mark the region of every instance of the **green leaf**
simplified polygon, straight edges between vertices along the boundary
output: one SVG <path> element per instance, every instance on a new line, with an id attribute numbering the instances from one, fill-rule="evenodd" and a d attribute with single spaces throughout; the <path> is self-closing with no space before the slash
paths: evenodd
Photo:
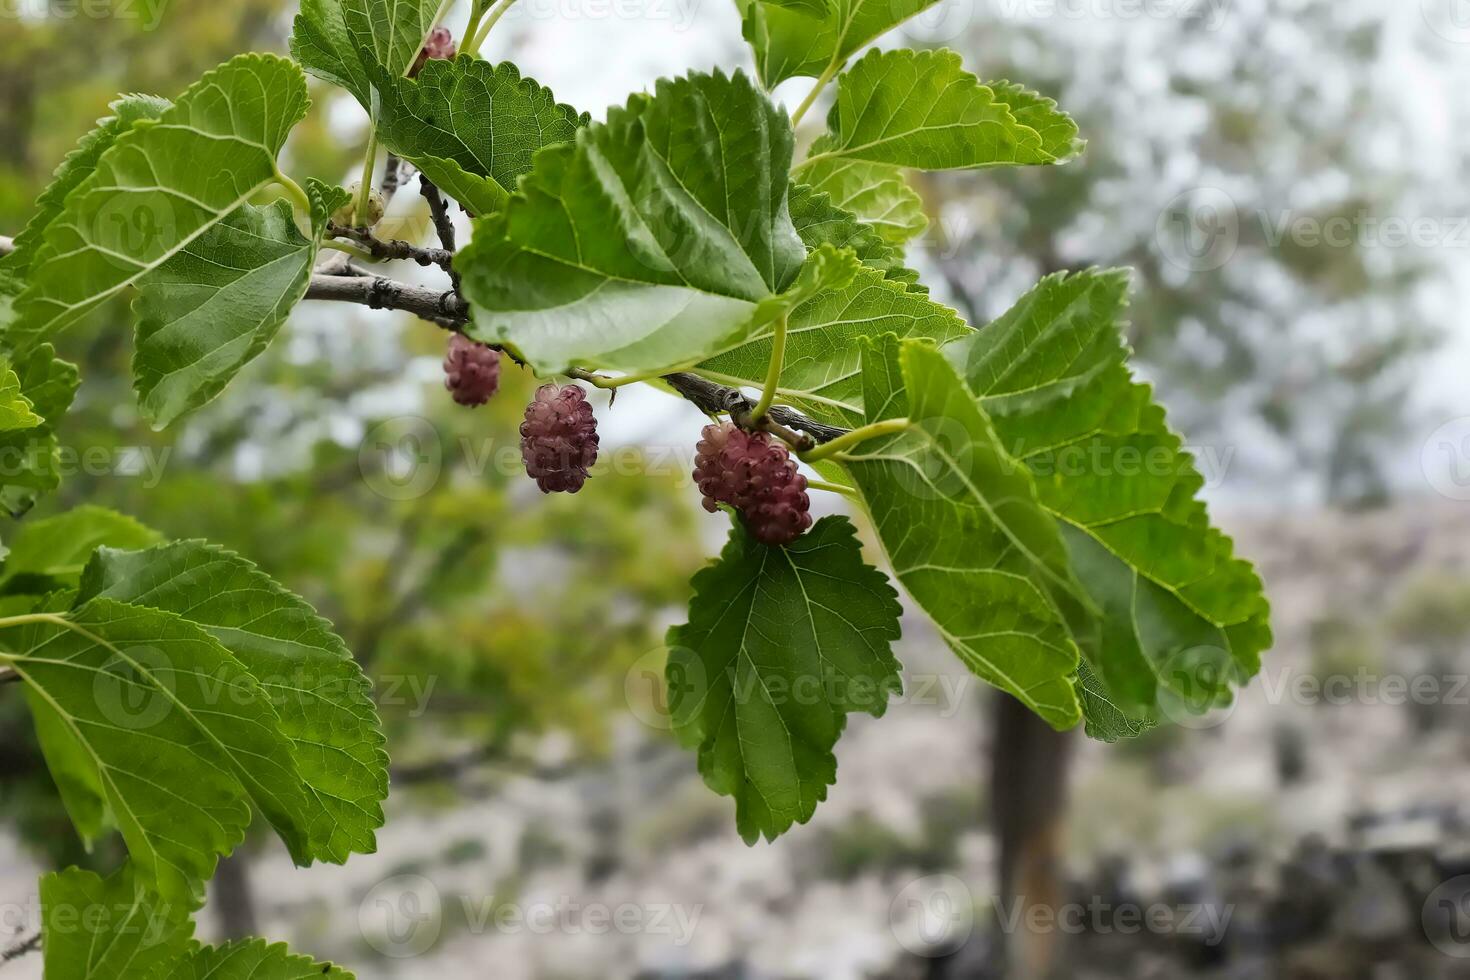
<path id="1" fill-rule="evenodd" d="M 54 173 L 52 181 L 36 202 L 36 212 L 15 240 L 15 251 L 1 263 L 23 275 L 29 269 L 35 253 L 42 243 L 47 227 L 62 214 L 66 197 L 93 172 L 101 155 L 136 122 L 143 119 L 157 119 L 171 105 L 167 100 L 145 95 L 125 95 L 109 105 L 114 115 L 98 120 L 97 126 L 83 137 Z"/>
<path id="2" fill-rule="evenodd" d="M 697 747 L 700 773 L 713 790 L 736 799 L 738 830 L 749 844 L 763 834 L 769 839 L 810 818 L 837 775 L 833 748 L 851 711 L 883 715 L 889 695 L 902 689 L 891 645 L 900 635 L 900 605 L 885 575 L 864 562 L 854 528 L 845 517 L 829 516 L 818 521 L 808 533 L 783 548 L 755 542 L 737 518 L 729 541 L 717 562 L 696 573 L 688 623 L 669 630 L 667 670 L 676 735 L 688 747 Z"/>
<path id="3" fill-rule="evenodd" d="M 862 442 L 848 453 L 845 465 L 864 500 L 897 577 L 934 622 L 951 649 L 981 678 L 1013 695 L 1055 727 L 1067 728 L 1081 719 L 1075 684 L 1079 654 L 1051 593 L 1070 594 L 1076 587 L 1056 524 L 1040 506 L 1030 474 L 1007 454 L 988 416 L 941 353 L 917 341 L 902 341 L 890 336 L 864 344 L 863 377 L 866 421 L 907 418 L 912 422 L 903 432 Z"/>
<path id="4" fill-rule="evenodd" d="M 471 334 L 480 341 L 510 345 L 541 373 L 558 372 L 572 365 L 639 372 L 696 363 L 732 337 L 760 327 L 757 314 L 780 312 L 767 304 L 792 286 L 807 254 L 787 212 L 787 189 L 793 138 L 788 121 L 741 72 L 730 77 L 718 72 L 658 82 L 654 96 L 637 95 L 609 113 L 608 122 L 579 129 L 575 142 L 543 149 L 502 213 L 477 222 L 473 241 L 455 260 L 474 314 Z"/>
<path id="5" fill-rule="evenodd" d="M 159 538 L 158 533 L 130 517 L 97 505 L 83 505 L 49 518 L 24 522 L 11 543 L 10 553 L 4 565 L 0 588 L 11 593 L 16 577 L 43 578 L 47 583 L 47 587 L 34 591 L 48 591 L 76 584 L 89 557 L 97 547 L 142 548 L 155 544 Z"/>
<path id="6" fill-rule="evenodd" d="M 323 236 L 325 228 L 332 215 L 342 207 L 353 200 L 353 196 L 349 190 L 338 185 L 328 184 L 315 178 L 308 178 L 304 188 L 311 206 L 311 223 L 316 237 L 319 241 Z"/>
<path id="7" fill-rule="evenodd" d="M 1095 667 L 1117 705 L 1132 718 L 1156 718 L 1160 696 L 1183 699 L 1201 709 L 1228 699 L 1231 687 L 1258 672 L 1261 651 L 1270 645 L 1269 607 L 1251 564 L 1234 557 L 1232 541 L 1211 525 L 1206 508 L 1196 497 L 1204 482 L 1146 386 L 1131 380 L 1123 337 L 1128 281 L 1124 269 L 1049 276 L 1002 317 L 950 351 L 1008 447 L 1035 473 L 1040 502 L 1062 525 L 1077 574 L 1101 614 Z"/>
<path id="8" fill-rule="evenodd" d="M 818 20 L 814 4 L 771 2 L 767 0 L 736 0 L 742 16 L 744 36 L 753 49 L 759 76 L 764 86 L 769 90 L 785 79 L 798 76 L 818 77 L 830 68 L 839 69 L 850 56 L 878 37 L 934 4 L 938 0 L 832 0 Z"/>
<path id="9" fill-rule="evenodd" d="M 252 800 L 288 836 L 294 836 L 304 792 L 276 715 L 260 685 L 219 643 L 198 627 L 170 613 L 97 598 L 68 614 L 4 629 L 7 651 L 0 658 L 21 676 L 32 712 L 53 732 L 65 731 L 73 743 L 68 758 L 89 758 L 142 881 L 157 890 L 166 903 L 195 904 L 220 855 L 229 853 L 243 838 Z"/>
<path id="10" fill-rule="evenodd" d="M 462 205 L 472 217 L 492 214 L 503 209 L 508 199 L 507 191 L 493 179 L 468 172 L 455 161 L 431 156 L 416 156 L 412 161 L 428 179 L 450 198 Z"/>
<path id="11" fill-rule="evenodd" d="M 34 412 L 32 403 L 22 392 L 20 379 L 12 368 L 0 359 L 0 433 L 33 428 L 41 424 L 44 420 Z"/>
<path id="12" fill-rule="evenodd" d="M 34 411 L 46 421 L 29 429 L 0 433 L 0 507 L 12 515 L 19 516 L 31 507 L 39 493 L 53 490 L 61 483 L 61 463 L 55 429 L 69 409 L 79 384 L 76 366 L 56 358 L 52 345 L 42 344 L 17 355 L 11 365 Z"/>
<path id="13" fill-rule="evenodd" d="M 590 117 L 554 100 L 551 92 L 530 78 L 522 78 L 516 66 L 508 62 L 496 66 L 467 55 L 451 60 L 429 60 L 415 80 L 378 75 L 378 83 L 383 95 L 377 130 L 382 143 L 416 165 L 438 185 L 441 177 L 464 190 L 462 174 L 492 178 L 506 193 L 515 190 L 517 177 L 531 171 L 533 155 L 545 146 L 570 141 Z M 482 208 L 477 214 L 492 213 Z"/>
<path id="14" fill-rule="evenodd" d="M 1018 164 L 1047 164 L 1063 162 L 1080 151 L 1075 124 L 1051 102 L 1004 82 L 992 89 L 962 68 L 959 54 L 945 49 L 922 51 L 871 51 L 839 78 L 836 99 L 828 117 L 829 132 L 815 142 L 808 159 L 796 169 L 803 180 L 811 180 L 807 173 L 821 161 L 858 160 L 928 170 L 961 169 Z"/>
<path id="15" fill-rule="evenodd" d="M 863 265 L 881 271 L 887 279 L 904 284 L 910 292 L 926 293 L 928 289 L 918 282 L 918 272 L 905 267 L 902 252 L 894 246 L 884 241 L 874 228 L 833 203 L 829 195 L 804 184 L 793 184 L 790 189 L 789 206 L 792 221 L 803 243 L 812 250 L 827 244 L 839 249 L 851 249 Z"/>
<path id="16" fill-rule="evenodd" d="M 828 289 L 795 309 L 790 315 L 783 366 L 777 391 L 778 399 L 825 423 L 851 427 L 864 422 L 860 338 L 892 333 L 904 338 L 927 338 L 940 345 L 970 333 L 970 328 L 951 310 L 920 294 L 905 291 L 901 284 L 886 280 L 875 270 L 866 268 L 845 288 Z M 696 371 L 727 386 L 762 386 L 773 348 L 772 329 L 767 327 L 751 339 L 700 363 Z"/>
<path id="17" fill-rule="evenodd" d="M 308 105 L 304 77 L 296 64 L 274 56 L 250 54 L 237 57 L 205 75 L 156 120 L 139 120 L 100 155 L 94 171 L 67 196 L 62 214 L 46 227 L 44 243 L 36 250 L 27 290 L 17 302 L 19 320 L 10 333 L 24 344 L 62 329 L 178 255 L 277 177 L 276 157 L 290 129 L 304 114 Z"/>
<path id="18" fill-rule="evenodd" d="M 243 205 L 142 279 L 134 308 L 136 319 L 136 346 L 133 362 L 134 386 L 143 415 L 160 429 L 216 397 L 241 368 L 267 347 L 308 287 L 318 244 L 300 233 L 290 203 L 278 201 L 266 206 Z"/>
<path id="19" fill-rule="evenodd" d="M 815 191 L 828 194 L 834 205 L 853 214 L 872 227 L 885 242 L 898 247 L 923 232 L 929 223 L 922 201 L 917 192 L 905 181 L 899 168 L 890 165 L 843 158 L 830 158 L 818 161 L 804 171 L 803 176 Z"/>
<path id="20" fill-rule="evenodd" d="M 832 8 L 831 0 L 767 0 L 773 5 L 799 12 L 803 12 L 812 17 L 823 18 L 827 16 Z"/>
<path id="21" fill-rule="evenodd" d="M 285 944 L 269 944 L 259 938 L 230 943 L 220 947 L 204 947 L 197 950 L 169 976 L 169 980 L 353 980 L 353 974 L 331 964 L 314 961 L 308 957 L 290 953 Z"/>
<path id="22" fill-rule="evenodd" d="M 139 881 L 132 864 L 126 864 L 107 878 L 76 868 L 44 875 L 40 881 L 40 901 L 42 906 L 45 977 L 69 980 L 113 980 L 169 976 L 163 972 L 186 954 L 194 928 L 185 908 L 164 904 Z"/>
<path id="23" fill-rule="evenodd" d="M 351 980 L 353 975 L 332 965 L 290 953 L 286 946 L 252 938 L 218 947 L 203 946 L 192 940 L 193 926 L 186 908 L 166 902 L 150 890 L 131 864 L 127 864 L 107 878 L 74 868 L 44 876 L 41 881 L 45 976 L 67 980 L 326 980 Z"/>
<path id="24" fill-rule="evenodd" d="M 296 849 L 299 855 L 341 864 L 352 853 L 371 853 L 375 848 L 375 830 L 383 824 L 382 803 L 388 792 L 387 758 L 381 729 L 366 677 L 331 627 L 306 603 L 239 556 L 200 541 L 174 543 L 142 551 L 99 550 L 83 575 L 80 601 L 99 597 L 172 612 L 207 631 L 254 676 L 275 709 L 309 799 L 301 811 L 306 833 Z"/>
<path id="25" fill-rule="evenodd" d="M 412 65 L 429 32 L 434 28 L 441 0 L 302 0 L 300 11 L 294 21 L 289 50 L 307 71 L 352 93 L 369 113 L 375 116 L 374 81 L 378 68 L 392 77 L 403 77 Z"/>
<path id="26" fill-rule="evenodd" d="M 1114 701 L 1106 685 L 1090 665 L 1086 656 L 1079 661 L 1077 686 L 1087 736 L 1109 743 L 1125 738 L 1136 737 L 1157 726 L 1157 720 L 1149 718 L 1135 718 L 1118 706 Z M 1087 649 L 1086 644 L 1079 643 L 1080 648 Z"/>

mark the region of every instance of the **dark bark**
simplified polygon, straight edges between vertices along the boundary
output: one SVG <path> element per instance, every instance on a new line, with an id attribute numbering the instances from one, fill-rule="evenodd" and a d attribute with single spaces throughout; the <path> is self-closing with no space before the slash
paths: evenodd
<path id="1" fill-rule="evenodd" d="M 243 848 L 220 861 L 216 874 L 212 881 L 213 902 L 217 923 L 224 940 L 235 940 L 260 934 L 249 871 L 249 856 Z"/>
<path id="2" fill-rule="evenodd" d="M 1058 732 L 1013 697 L 997 692 L 995 703 L 994 738 L 989 750 L 992 759 L 990 797 L 999 855 L 998 896 L 1009 921 L 1023 923 L 1021 930 L 999 936 L 1005 976 L 1019 980 L 1040 980 L 1056 969 L 1061 935 L 1054 929 L 1032 934 L 1024 930 L 1025 910 L 1038 905 L 1057 909 L 1065 899 L 1062 846 L 1069 766 L 1073 754 L 1074 732 Z"/>

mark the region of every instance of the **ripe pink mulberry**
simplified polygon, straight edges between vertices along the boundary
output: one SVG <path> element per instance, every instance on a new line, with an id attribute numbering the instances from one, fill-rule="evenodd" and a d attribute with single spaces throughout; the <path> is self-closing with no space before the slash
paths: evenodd
<path id="1" fill-rule="evenodd" d="M 457 404 L 474 407 L 485 404 L 497 391 L 500 377 L 500 352 L 471 340 L 458 333 L 450 335 L 447 353 L 443 363 L 445 385 Z"/>
<path id="2" fill-rule="evenodd" d="M 749 433 L 727 422 L 704 427 L 697 451 L 694 478 L 704 498 L 704 509 L 714 512 L 718 503 L 730 504 L 741 513 L 750 532 L 763 543 L 777 545 L 790 543 L 812 525 L 806 479 L 799 472 L 786 446 L 761 432 Z"/>
<path id="3" fill-rule="evenodd" d="M 581 489 L 597 456 L 599 442 L 595 417 L 582 389 L 574 384 L 560 388 L 552 383 L 539 388 L 526 410 L 525 419 L 520 428 L 522 439 L 522 455 L 527 471 L 543 492 L 576 492 Z"/>
<path id="4" fill-rule="evenodd" d="M 452 34 L 447 28 L 440 26 L 431 31 L 408 74 L 410 78 L 418 76 L 427 60 L 434 59 L 450 60 L 456 56 L 456 48 Z"/>

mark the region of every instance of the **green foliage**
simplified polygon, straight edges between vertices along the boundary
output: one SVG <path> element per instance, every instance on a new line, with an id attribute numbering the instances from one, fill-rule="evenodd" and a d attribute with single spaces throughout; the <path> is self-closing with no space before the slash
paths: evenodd
<path id="1" fill-rule="evenodd" d="M 162 976 L 177 960 L 190 943 L 194 927 L 187 915 L 160 903 L 138 880 L 130 863 L 105 878 L 76 868 L 44 875 L 40 882 L 46 976 L 93 980 L 109 980 L 113 978 Z"/>
<path id="2" fill-rule="evenodd" d="M 83 568 L 95 550 L 100 547 L 131 549 L 144 548 L 156 543 L 160 535 L 133 518 L 99 506 L 83 505 L 49 518 L 24 522 L 11 544 L 10 551 L 0 572 L 0 589 L 7 593 L 43 594 L 59 588 L 72 588 L 77 585 Z"/>
<path id="3" fill-rule="evenodd" d="M 638 372 L 695 363 L 741 332 L 752 332 L 793 303 L 777 299 L 795 282 L 806 253 L 787 212 L 787 173 L 793 141 L 789 123 L 742 72 L 729 77 L 719 72 L 660 82 L 653 96 L 634 96 L 625 107 L 611 109 L 607 122 L 579 130 L 575 142 L 543 151 L 502 214 L 480 221 L 472 244 L 455 261 L 474 309 L 476 340 L 509 345 L 538 370 L 555 373 L 573 365 Z"/>
<path id="4" fill-rule="evenodd" d="M 876 228 L 834 203 L 829 194 L 818 191 L 806 184 L 793 184 L 790 190 L 790 212 L 793 223 L 804 244 L 813 250 L 824 244 L 853 251 L 863 265 L 879 270 L 886 279 L 903 284 L 911 292 L 925 293 L 928 289 L 918 282 L 918 272 L 905 267 L 902 250 L 886 242 Z"/>
<path id="5" fill-rule="evenodd" d="M 0 433 L 0 508 L 12 515 L 22 514 L 32 506 L 38 494 L 56 489 L 61 479 L 59 445 L 54 431 L 70 407 L 79 384 L 76 366 L 57 358 L 51 345 L 44 344 L 12 354 L 11 366 L 20 382 L 20 389 L 35 413 L 44 420 L 41 424 L 24 429 Z"/>
<path id="6" fill-rule="evenodd" d="M 178 614 L 207 631 L 254 676 L 277 713 L 308 800 L 295 803 L 303 833 L 288 842 L 299 861 L 315 858 L 341 864 L 351 853 L 375 850 L 374 832 L 383 822 L 381 802 L 387 795 L 387 758 L 365 676 L 340 639 L 309 605 L 237 555 L 197 541 L 176 543 L 138 552 L 100 548 L 82 576 L 79 603 L 97 598 L 127 602 Z"/>
<path id="7" fill-rule="evenodd" d="M 395 78 L 381 72 L 376 82 L 383 94 L 377 133 L 384 144 L 415 165 L 450 194 L 466 179 L 462 175 L 492 179 L 505 193 L 515 190 L 517 178 L 531 170 L 533 155 L 542 148 L 571 140 L 589 117 L 555 100 L 550 91 L 528 78 L 522 78 L 516 66 L 508 62 L 495 66 L 467 55 L 453 60 L 428 60 L 416 79 Z M 489 200 L 476 193 L 475 213 L 487 213 L 504 207 L 504 194 Z"/>
<path id="8" fill-rule="evenodd" d="M 857 340 L 881 332 L 908 338 L 925 338 L 941 345 L 971 332 L 953 311 L 882 276 L 873 269 L 865 269 L 843 288 L 826 290 L 796 308 L 790 315 L 785 357 L 776 390 L 779 398 L 818 420 L 841 426 L 861 425 L 864 419 L 861 353 Z M 768 327 L 752 338 L 699 364 L 697 372 L 729 385 L 761 385 L 774 348 L 772 332 Z"/>
<path id="9" fill-rule="evenodd" d="M 22 392 L 20 380 L 13 370 L 7 365 L 0 364 L 0 433 L 24 429 L 29 429 L 41 424 L 44 420 L 33 411 L 33 406 Z"/>
<path id="10" fill-rule="evenodd" d="M 832 750 L 850 711 L 883 715 L 889 695 L 901 691 L 897 662 L 889 648 L 899 636 L 900 605 L 885 575 L 863 562 L 854 527 L 843 517 L 825 517 L 788 547 L 760 545 L 737 520 L 719 561 L 696 574 L 689 623 L 670 629 L 667 672 L 672 720 L 681 743 L 698 748 L 700 772 L 712 790 L 736 797 L 738 830 L 749 843 L 764 835 L 769 839 L 810 818 L 837 774 Z"/>
<path id="11" fill-rule="evenodd" d="M 129 95 L 116 100 L 109 106 L 115 114 L 99 121 L 97 127 L 85 135 L 57 169 L 50 184 L 36 203 L 36 211 L 21 233 L 15 238 L 15 252 L 1 263 L 23 275 L 29 270 L 36 252 L 42 245 L 47 227 L 63 213 L 65 199 L 95 170 L 101 155 L 139 120 L 157 120 L 169 107 L 167 100 L 145 95 Z"/>
<path id="12" fill-rule="evenodd" d="M 1232 685 L 1257 673 L 1260 653 L 1270 642 L 1267 604 L 1252 566 L 1233 556 L 1231 540 L 1213 527 L 1197 494 L 1204 482 L 1146 386 L 1131 380 L 1123 337 L 1128 275 L 1116 271 L 1049 276 L 998 320 L 950 350 L 1007 446 L 1035 474 L 1040 504 L 1061 523 L 1078 576 L 1100 615 L 1075 625 L 1078 639 L 1119 708 L 1136 717 L 1157 712 L 1160 693 L 1200 706 L 1228 702 Z"/>
<path id="13" fill-rule="evenodd" d="M 906 182 L 900 169 L 892 165 L 849 158 L 828 157 L 803 168 L 803 175 L 814 191 L 827 194 L 835 205 L 858 216 L 889 244 L 899 246 L 923 232 L 929 223 L 922 201 L 917 192 Z"/>
<path id="14" fill-rule="evenodd" d="M 367 172 L 381 141 L 476 217 L 472 242 L 454 258 L 454 288 L 426 316 L 503 349 L 538 373 L 629 383 L 684 369 L 761 398 L 849 432 L 820 447 L 768 425 L 864 507 L 896 577 L 962 662 L 1060 729 L 1079 723 L 1103 741 L 1138 735 L 1171 711 L 1220 705 L 1254 672 L 1271 637 L 1260 582 L 1197 500 L 1204 483 L 1146 387 L 1131 379 L 1123 336 L 1126 277 L 1114 271 L 1051 277 L 980 332 L 930 297 L 901 250 L 928 222 L 906 171 L 1062 163 L 1082 150 L 1075 123 L 1050 100 L 1009 82 L 983 84 L 948 51 L 859 51 L 931 1 L 739 0 L 759 79 L 716 71 L 663 80 L 593 124 L 510 64 L 491 65 L 471 53 L 408 71 L 446 5 L 430 0 L 303 0 L 287 59 L 240 54 L 172 101 L 126 95 L 65 159 L 0 271 L 0 505 L 17 516 L 61 479 L 57 431 L 77 391 L 77 372 L 49 346 L 54 334 L 117 297 L 136 292 L 133 383 L 142 416 L 161 428 L 206 404 L 267 347 L 306 292 L 343 188 L 285 176 L 277 157 L 308 106 L 304 69 L 349 91 L 371 115 Z M 47 975 L 268 979 L 349 975 L 257 940 L 208 949 L 189 938 L 204 883 L 261 812 L 299 864 L 373 851 L 388 788 L 385 737 L 360 661 L 482 696 L 449 724 L 501 753 L 519 730 L 571 729 L 586 747 L 608 744 L 597 724 L 609 685 L 648 650 L 647 621 L 687 595 L 673 572 L 693 567 L 697 530 L 663 506 L 673 483 L 603 474 L 580 499 L 523 506 L 494 468 L 447 475 L 421 499 L 356 498 L 331 471 L 381 477 L 338 445 L 317 445 L 312 470 L 218 493 L 208 477 L 169 475 L 142 512 L 251 544 L 267 567 L 315 578 L 324 610 L 351 623 L 355 654 L 308 602 L 235 553 L 197 540 L 173 541 L 110 509 L 84 505 L 23 527 L 0 574 L 0 668 L 22 682 L 38 745 L 65 811 L 87 845 L 120 836 L 129 858 L 106 878 L 75 868 L 44 879 Z M 836 778 L 835 745 L 852 711 L 881 716 L 898 684 L 899 601 L 885 574 L 865 562 L 853 523 L 830 515 L 785 548 L 758 544 L 738 517 L 720 559 L 694 575 L 687 622 L 667 634 L 673 728 L 711 789 L 734 798 L 738 831 L 751 843 L 808 821 Z M 797 118 L 836 80 L 826 131 L 794 169 L 795 129 L 768 89 L 795 75 L 819 79 Z M 546 544 L 580 568 L 528 596 L 499 556 Z M 199 431 L 222 458 L 249 433 L 259 400 Z M 520 414 L 503 400 L 475 415 L 481 437 L 509 443 Z M 396 529 L 391 552 L 343 546 L 342 522 Z M 62 915 L 81 905 L 113 911 L 76 929 Z M 369 305 L 400 297 L 401 286 L 374 280 Z M 290 201 L 260 197 L 277 184 Z"/>
<path id="15" fill-rule="evenodd" d="M 737 0 L 742 16 L 744 36 L 753 49 L 760 79 L 767 89 L 788 78 L 800 76 L 814 77 L 837 70 L 850 56 L 881 35 L 934 4 L 938 0 L 890 0 L 881 4 L 856 0 L 826 0 L 797 3 L 779 3 L 768 0 Z"/>
<path id="16" fill-rule="evenodd" d="M 41 889 L 46 976 L 72 980 L 121 980 L 135 978 L 179 980 L 316 980 L 323 977 L 350 980 L 352 975 L 338 968 L 289 953 L 285 946 L 251 939 L 218 947 L 203 946 L 192 939 L 193 925 L 183 909 L 163 901 L 137 878 L 133 865 L 127 864 L 106 878 L 75 868 L 42 876 Z"/>
<path id="17" fill-rule="evenodd" d="M 353 980 L 353 974 L 335 966 L 314 961 L 309 957 L 291 954 L 283 944 L 268 944 L 263 940 L 256 939 L 235 942 L 216 948 L 205 947 L 195 950 L 182 966 L 178 980 L 324 980 Z"/>
<path id="18" fill-rule="evenodd" d="M 303 0 L 290 43 L 292 55 L 307 71 L 352 93 L 369 113 L 375 112 L 374 94 L 380 71 L 395 79 L 404 76 L 413 63 L 429 31 L 435 26 L 440 0 Z"/>
<path id="19" fill-rule="evenodd" d="M 246 203 L 188 245 L 143 280 L 134 307 L 137 322 L 133 382 L 143 414 L 160 429 L 217 395 L 242 367 L 269 344 L 295 304 L 305 295 L 318 242 L 300 234 L 288 203 L 279 201 L 261 208 Z"/>
<path id="20" fill-rule="evenodd" d="M 1056 524 L 1040 506 L 1032 477 L 1009 456 L 986 413 L 941 354 L 921 343 L 888 336 L 869 343 L 863 351 L 864 407 L 866 420 L 909 419 L 904 431 L 863 442 L 844 462 L 864 501 L 896 576 L 935 624 L 952 650 L 981 678 L 1013 695 L 1057 728 L 1071 727 L 1081 719 L 1074 685 L 1079 653 L 1052 595 L 1077 589 Z"/>
<path id="21" fill-rule="evenodd" d="M 958 53 L 946 50 L 923 51 L 871 51 L 838 79 L 837 98 L 828 117 L 829 132 L 815 143 L 806 162 L 798 169 L 804 173 L 820 161 L 853 160 L 930 170 L 979 168 L 1001 165 L 1061 163 L 1081 150 L 1074 122 L 1055 109 L 1055 103 L 1003 82 L 991 88 L 963 69 Z"/>
<path id="22" fill-rule="evenodd" d="M 44 241 L 31 262 L 28 288 L 16 303 L 20 319 L 12 328 L 13 343 L 30 343 L 72 324 L 105 300 L 154 273 L 279 176 L 275 159 L 291 128 L 304 114 L 308 104 L 303 74 L 294 63 L 269 55 L 241 55 L 203 77 L 155 120 L 147 118 L 121 134 L 101 154 L 92 173 L 66 196 L 64 211 L 46 226 Z"/>

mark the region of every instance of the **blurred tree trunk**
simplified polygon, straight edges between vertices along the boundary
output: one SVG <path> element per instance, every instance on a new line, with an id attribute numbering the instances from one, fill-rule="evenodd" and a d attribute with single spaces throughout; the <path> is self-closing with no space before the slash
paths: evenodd
<path id="1" fill-rule="evenodd" d="M 249 872 L 249 857 L 243 847 L 221 861 L 212 883 L 215 913 L 222 940 L 233 940 L 260 935 Z"/>
<path id="2" fill-rule="evenodd" d="M 1062 845 L 1069 768 L 1074 740 L 1071 732 L 1058 732 L 1013 697 L 996 691 L 994 737 L 990 746 L 992 819 L 998 846 L 998 925 L 1005 927 L 997 938 L 1004 975 L 1013 980 L 1040 980 L 1056 970 L 1062 937 L 1056 927 L 1056 913 L 1065 898 Z M 1035 908 L 1048 907 L 1053 912 L 1037 918 L 1046 927 L 1034 932 L 1027 930 Z"/>

